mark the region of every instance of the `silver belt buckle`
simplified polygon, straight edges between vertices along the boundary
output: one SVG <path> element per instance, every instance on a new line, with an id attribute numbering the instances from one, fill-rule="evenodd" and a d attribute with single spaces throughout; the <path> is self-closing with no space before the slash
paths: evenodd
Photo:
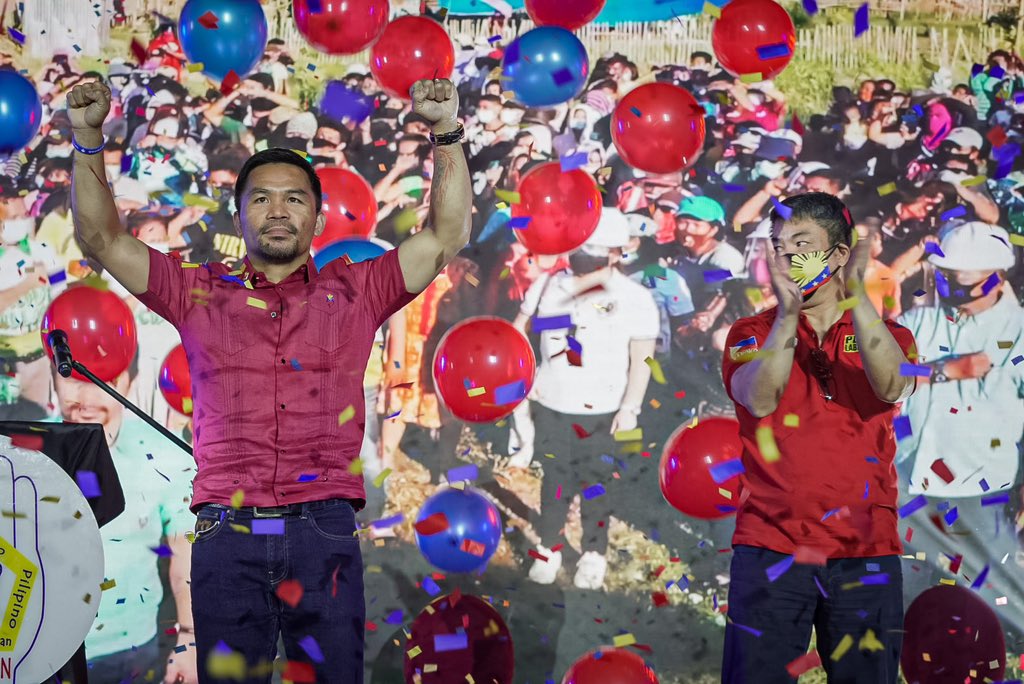
<path id="1" fill-rule="evenodd" d="M 260 513 L 261 508 L 265 510 L 269 508 L 281 508 L 281 507 L 252 507 L 253 515 L 254 518 L 269 518 L 280 517 L 285 514 L 281 511 L 269 513 Z"/>

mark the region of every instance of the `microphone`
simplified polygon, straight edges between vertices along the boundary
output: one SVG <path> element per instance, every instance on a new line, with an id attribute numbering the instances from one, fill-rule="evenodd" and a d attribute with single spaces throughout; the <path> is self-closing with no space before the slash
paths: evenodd
<path id="1" fill-rule="evenodd" d="M 48 344 L 53 355 L 54 362 L 60 375 L 66 378 L 70 377 L 72 373 L 72 357 L 68 342 L 67 334 L 62 330 L 57 329 L 50 332 L 47 337 Z"/>

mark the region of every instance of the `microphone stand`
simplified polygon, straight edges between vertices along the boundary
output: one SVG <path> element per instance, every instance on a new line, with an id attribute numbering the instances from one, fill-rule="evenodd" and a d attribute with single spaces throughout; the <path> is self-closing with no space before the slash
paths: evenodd
<path id="1" fill-rule="evenodd" d="M 157 430 L 191 456 L 194 456 L 192 447 L 179 438 L 158 422 L 133 404 L 106 383 L 101 380 L 82 364 L 76 360 L 72 359 L 71 364 L 74 369 L 83 375 L 152 427 Z"/>

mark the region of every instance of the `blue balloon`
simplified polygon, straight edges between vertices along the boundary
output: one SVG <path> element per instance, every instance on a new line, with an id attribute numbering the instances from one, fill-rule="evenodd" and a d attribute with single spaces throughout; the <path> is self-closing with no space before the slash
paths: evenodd
<path id="1" fill-rule="evenodd" d="M 463 490 L 445 487 L 428 498 L 420 510 L 417 523 L 441 512 L 447 520 L 447 528 L 434 534 L 416 534 L 417 544 L 428 561 L 438 568 L 450 572 L 472 572 L 484 568 L 497 548 L 501 537 L 502 527 L 500 514 L 494 504 L 479 492 L 469 487 Z"/>
<path id="2" fill-rule="evenodd" d="M 222 81 L 232 69 L 240 78 L 245 78 L 263 55 L 267 42 L 268 26 L 265 14 L 259 0 L 188 0 L 180 14 L 179 21 L 179 36 L 185 55 L 191 63 L 203 63 L 203 74 Z"/>
<path id="3" fill-rule="evenodd" d="M 575 98 L 582 92 L 589 75 L 589 59 L 585 47 L 573 33 L 561 27 L 547 26 L 530 30 L 512 42 L 505 50 L 502 69 L 505 86 L 515 94 L 515 100 L 529 107 L 553 106 Z"/>
<path id="4" fill-rule="evenodd" d="M 330 262 L 340 258 L 347 254 L 350 260 L 354 263 L 365 261 L 378 257 L 386 252 L 387 248 L 368 239 L 356 238 L 343 238 L 326 245 L 313 256 L 314 262 L 318 270 L 322 270 Z"/>
<path id="5" fill-rule="evenodd" d="M 375 111 L 374 98 L 366 95 L 360 91 L 348 88 L 343 81 L 330 81 L 326 86 L 320 102 L 321 111 L 328 116 L 340 122 L 346 118 L 360 124 Z"/>
<path id="6" fill-rule="evenodd" d="M 42 115 L 42 106 L 38 95 L 32 83 L 15 71 L 0 71 L 0 153 L 14 153 L 19 151 L 31 142 L 40 127 Z"/>

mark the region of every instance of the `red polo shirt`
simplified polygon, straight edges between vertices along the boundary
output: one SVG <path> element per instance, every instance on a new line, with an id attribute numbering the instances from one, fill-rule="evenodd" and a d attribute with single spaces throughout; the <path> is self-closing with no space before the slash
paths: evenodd
<path id="1" fill-rule="evenodd" d="M 903 553 L 897 527 L 897 476 L 894 464 L 896 445 L 893 423 L 901 405 L 887 403 L 877 398 L 869 383 L 856 342 L 852 313 L 849 309 L 827 333 L 819 346 L 827 355 L 835 381 L 835 399 L 826 401 L 812 369 L 811 350 L 819 347 L 818 338 L 806 317 L 800 314 L 792 371 L 778 406 L 772 414 L 759 420 L 736 402 L 743 448 L 741 486 L 733 544 L 762 547 L 786 554 L 796 554 L 798 562 L 816 558 L 865 557 Z M 763 348 L 776 316 L 776 307 L 754 316 L 736 321 L 730 329 L 723 358 L 723 381 L 731 399 L 732 374 L 746 361 L 742 352 Z M 758 445 L 758 427 L 768 427 L 778 451 L 777 460 L 766 459 Z M 891 321 L 884 321 L 907 355 L 915 343 L 911 331 Z"/>
<path id="2" fill-rule="evenodd" d="M 194 450 L 197 466 L 191 511 L 208 501 L 230 505 L 233 492 L 243 490 L 245 506 L 272 506 L 332 498 L 365 499 L 362 475 L 349 470 L 359 454 L 364 432 L 365 412 L 362 381 L 375 332 L 389 317 L 417 296 L 406 291 L 396 248 L 373 260 L 348 265 L 337 259 L 318 272 L 312 258 L 280 283 L 273 284 L 246 259 L 242 270 L 230 273 L 224 264 L 189 265 L 150 248 L 150 272 L 147 292 L 137 298 L 179 330 L 188 359 L 193 383 Z"/>

